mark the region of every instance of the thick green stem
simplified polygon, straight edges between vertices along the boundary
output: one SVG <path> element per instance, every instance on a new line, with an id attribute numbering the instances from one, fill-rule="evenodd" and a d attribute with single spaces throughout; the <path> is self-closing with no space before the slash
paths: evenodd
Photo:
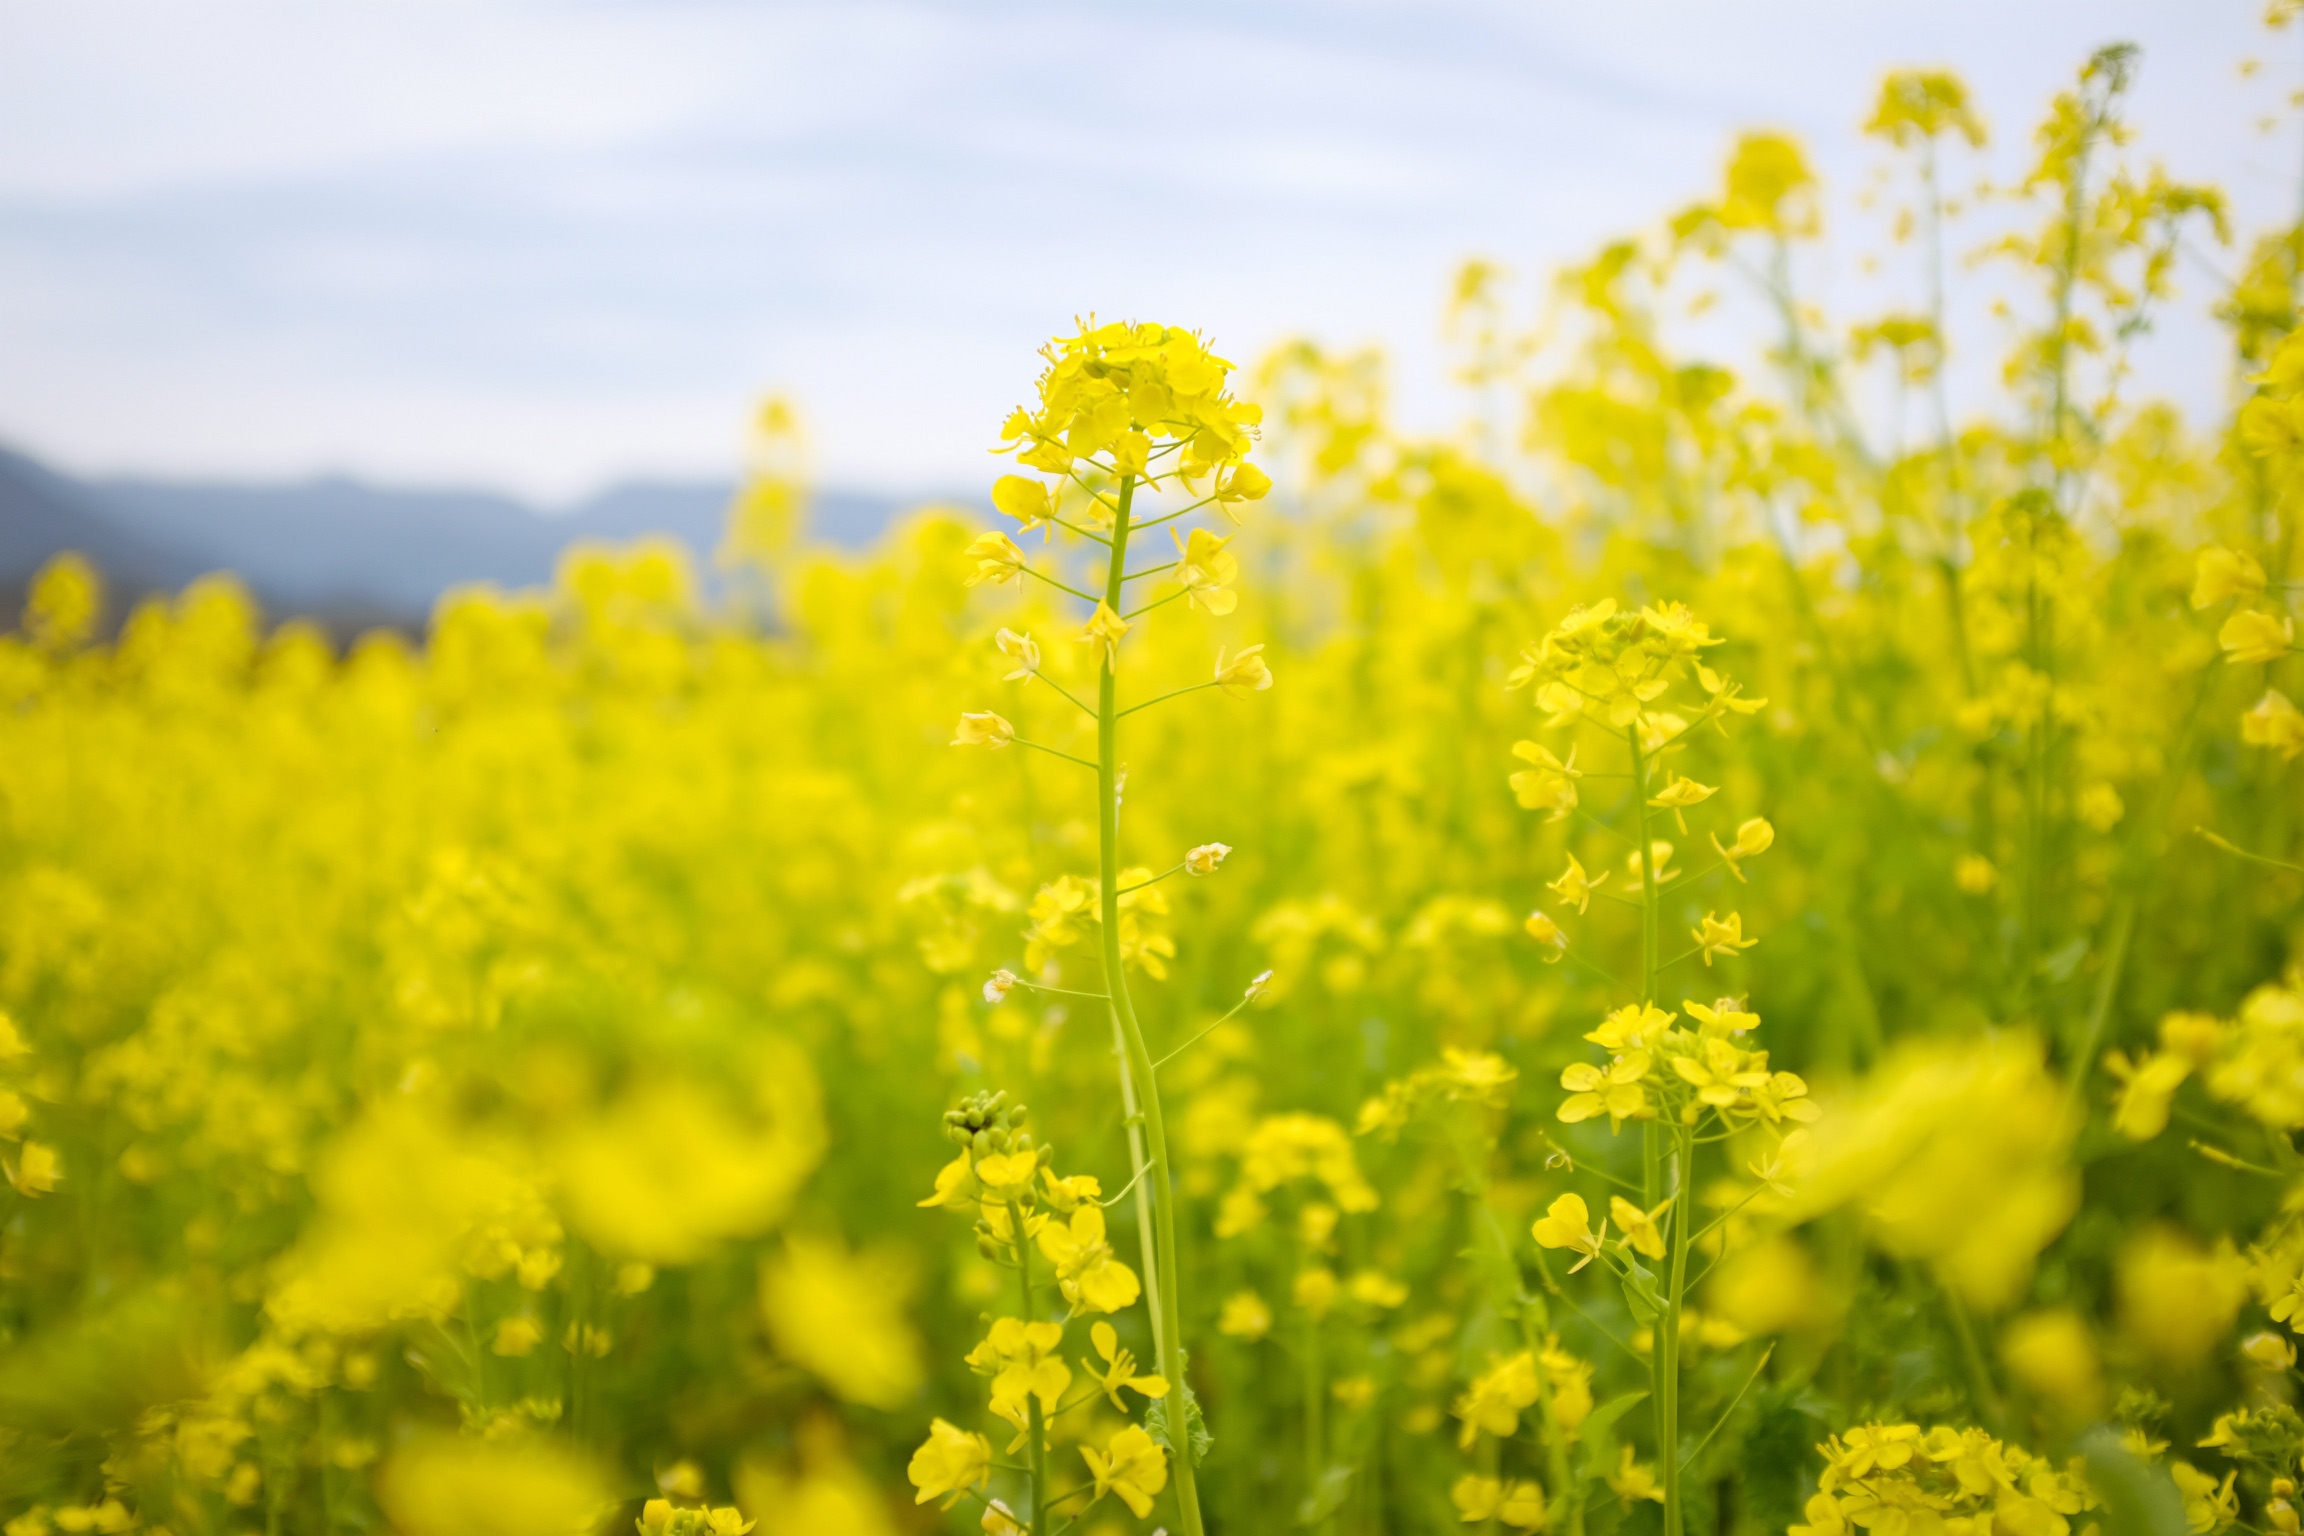
<path id="1" fill-rule="evenodd" d="M 1642 884 L 1642 973 L 1641 1002 L 1652 1003 L 1656 997 L 1659 945 L 1659 895 L 1654 866 L 1648 802 L 1650 798 L 1647 765 L 1636 721 L 1626 729 L 1631 758 L 1638 855 Z"/>
<path id="2" fill-rule="evenodd" d="M 1651 1366 L 1660 1478 L 1665 1495 L 1664 1536 L 1680 1536 L 1682 1523 L 1678 1436 L 1678 1327 L 1685 1282 L 1684 1189 L 1688 1150 L 1680 1128 L 1650 1126 L 1644 1136 L 1644 1196 L 1652 1205 L 1661 1195 L 1674 1201 L 1671 1223 L 1673 1239 L 1670 1291 L 1653 1331 Z M 1636 719 L 1627 729 L 1642 882 L 1642 1003 L 1654 1003 L 1657 991 L 1660 903 L 1650 835 L 1648 764 Z"/>
<path id="3" fill-rule="evenodd" d="M 1028 1448 L 1032 1482 L 1029 1524 L 1031 1536 L 1047 1536 L 1047 1446 L 1043 1410 L 1038 1396 L 1026 1394 Z M 1012 1244 L 1016 1255 L 1020 1297 L 1020 1320 L 1028 1327 L 1035 1319 L 1030 1267 L 1030 1243 L 1024 1214 L 1018 1202 L 1011 1200 L 1008 1204 Z"/>
<path id="4" fill-rule="evenodd" d="M 1183 1536 L 1204 1536 L 1190 1449 L 1189 1394 L 1182 1351 L 1175 1201 L 1164 1120 L 1152 1059 L 1134 1010 L 1120 951 L 1119 898 L 1119 807 L 1115 662 L 1108 660 L 1100 672 L 1098 698 L 1098 797 L 1101 949 L 1110 1004 L 1123 1048 L 1126 1074 L 1139 1100 L 1146 1155 L 1144 1188 L 1150 1189 L 1155 1242 L 1145 1253 L 1154 1302 L 1155 1336 L 1161 1371 L 1174 1390 L 1167 1404 L 1172 1474 Z M 1115 511 L 1105 602 L 1118 612 L 1130 524 L 1135 477 L 1123 477 Z"/>
<path id="5" fill-rule="evenodd" d="M 1680 1330 L 1686 1287 L 1686 1266 L 1689 1247 L 1688 1227 L 1694 1146 L 1690 1133 L 1676 1128 L 1671 1135 L 1674 1145 L 1668 1188 L 1673 1203 L 1670 1215 L 1670 1273 L 1656 1346 L 1661 1403 L 1660 1477 L 1666 1494 L 1664 1521 L 1665 1536 L 1680 1536 L 1683 1515 L 1680 1484 L 1679 1382 Z"/>

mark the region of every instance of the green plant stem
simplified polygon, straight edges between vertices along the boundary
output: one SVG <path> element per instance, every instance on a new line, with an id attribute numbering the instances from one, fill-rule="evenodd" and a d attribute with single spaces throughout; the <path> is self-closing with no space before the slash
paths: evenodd
<path id="1" fill-rule="evenodd" d="M 1098 698 L 1098 797 L 1101 945 L 1109 995 L 1126 1067 L 1124 1086 L 1132 1079 L 1144 1139 L 1155 1242 L 1144 1253 L 1154 1291 L 1155 1341 L 1163 1375 L 1175 1390 L 1169 1411 L 1172 1475 L 1183 1536 L 1204 1536 L 1191 1455 L 1187 1384 L 1182 1353 L 1175 1203 L 1165 1125 L 1152 1059 L 1134 1009 L 1120 951 L 1118 896 L 1119 857 L 1116 662 L 1110 660 L 1100 671 Z M 1117 612 L 1121 592 L 1135 480 L 1123 477 L 1115 516 L 1105 602 Z"/>
<path id="2" fill-rule="evenodd" d="M 1652 1003 L 1655 997 L 1658 967 L 1660 897 L 1654 865 L 1650 826 L 1647 764 L 1635 720 L 1627 729 L 1626 735 L 1633 769 L 1635 818 L 1642 883 L 1642 971 L 1641 1002 Z"/>
<path id="3" fill-rule="evenodd" d="M 1671 1134 L 1673 1149 L 1668 1189 L 1673 1203 L 1671 1213 L 1670 1275 L 1656 1341 L 1657 1373 L 1661 1399 L 1662 1442 L 1659 1448 L 1660 1473 L 1666 1496 L 1664 1519 L 1665 1536 L 1680 1536 L 1683 1516 L 1680 1485 L 1679 1365 L 1681 1320 L 1686 1290 L 1686 1270 L 1689 1247 L 1688 1222 L 1694 1151 L 1685 1131 L 1676 1127 Z"/>
<path id="4" fill-rule="evenodd" d="M 1654 1328 L 1651 1368 L 1658 1440 L 1659 1471 L 1665 1496 L 1663 1536 L 1681 1536 L 1683 1513 L 1679 1477 L 1678 1410 L 1679 1342 L 1678 1327 L 1685 1289 L 1687 1240 L 1685 1196 L 1690 1149 L 1677 1126 L 1666 1133 L 1651 1125 L 1644 1136 L 1644 1195 L 1652 1207 L 1660 1191 L 1673 1198 L 1671 1268 L 1665 1309 Z M 1642 881 L 1642 1003 L 1654 1002 L 1659 968 L 1660 895 L 1655 875 L 1648 803 L 1650 796 L 1649 769 L 1636 718 L 1625 730 L 1632 765 L 1635 816 Z M 1664 1160 L 1667 1133 L 1671 1142 L 1669 1164 Z"/>
<path id="5" fill-rule="evenodd" d="M 1027 1428 L 1032 1486 L 1030 1524 L 1031 1536 L 1047 1536 L 1046 1524 L 1047 1502 L 1044 1496 L 1047 1485 L 1045 1421 L 1041 1404 L 1037 1395 L 1027 1394 Z M 1030 1272 L 1030 1246 L 1024 1214 L 1018 1202 L 1011 1200 L 1007 1203 L 1013 1244 L 1017 1257 L 1021 1311 L 1020 1320 L 1028 1326 L 1034 1321 L 1033 1291 Z"/>

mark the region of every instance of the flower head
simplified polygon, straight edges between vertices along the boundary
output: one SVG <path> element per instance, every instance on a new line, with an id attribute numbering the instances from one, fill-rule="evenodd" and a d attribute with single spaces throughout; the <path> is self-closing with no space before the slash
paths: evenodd
<path id="1" fill-rule="evenodd" d="M 1021 523 L 1020 532 L 1029 532 L 1041 526 L 1053 516 L 1052 499 L 1044 482 L 1024 476 L 1008 475 L 999 478 L 993 486 L 992 497 L 995 508 Z"/>
<path id="2" fill-rule="evenodd" d="M 1708 968 L 1716 956 L 1732 956 L 1755 945 L 1759 941 L 1743 937 L 1740 913 L 1731 913 L 1724 921 L 1707 912 L 1700 926 L 1690 931 Z"/>
<path id="3" fill-rule="evenodd" d="M 2262 566 L 2250 555 L 2211 545 L 2199 553 L 2196 565 L 2196 577 L 2190 600 L 2191 607 L 2198 610 L 2232 598 L 2252 600 L 2266 588 L 2267 578 Z"/>
<path id="4" fill-rule="evenodd" d="M 1099 1320 L 1091 1326 L 1091 1339 L 1097 1353 L 1105 1363 L 1102 1371 L 1083 1363 L 1083 1367 L 1098 1384 L 1116 1410 L 1127 1411 L 1120 1394 L 1122 1388 L 1126 1388 L 1152 1399 L 1165 1397 L 1170 1389 L 1165 1379 L 1157 1375 L 1136 1375 L 1133 1353 L 1119 1345 L 1117 1332 L 1109 1323 Z"/>
<path id="5" fill-rule="evenodd" d="M 2304 714 L 2285 694 L 2269 688 L 2255 706 L 2241 716 L 2240 727 L 2242 740 L 2251 745 L 2263 747 L 2275 753 L 2284 761 L 2292 761 L 2304 752 Z"/>
<path id="6" fill-rule="evenodd" d="M 1001 628 L 996 634 L 996 643 L 1000 651 L 1016 663 L 1015 668 L 1003 676 L 1003 681 L 1023 681 L 1038 673 L 1041 661 L 1039 648 L 1030 635 Z"/>
<path id="7" fill-rule="evenodd" d="M 1012 724 L 994 711 L 966 712 L 960 718 L 952 746 L 983 746 L 994 750 L 1006 747 L 1015 738 L 1015 730 Z"/>
<path id="8" fill-rule="evenodd" d="M 2230 664 L 2269 664 L 2286 655 L 2294 644 L 2294 624 L 2292 619 L 2256 610 L 2242 610 L 2229 617 L 2219 630 L 2218 641 Z"/>
<path id="9" fill-rule="evenodd" d="M 1077 638 L 1099 652 L 1102 666 L 1108 670 L 1116 667 L 1117 645 L 1130 626 L 1107 604 L 1099 600 L 1091 617 Z"/>
<path id="10" fill-rule="evenodd" d="M 1211 843 L 1195 847 L 1187 852 L 1184 863 L 1187 873 L 1194 876 L 1204 876 L 1215 873 L 1232 850 L 1228 844 Z"/>
<path id="11" fill-rule="evenodd" d="M 1605 1238 L 1606 1224 L 1595 1230 L 1590 1227 L 1590 1212 L 1581 1196 L 1570 1193 L 1559 1197 L 1548 1207 L 1546 1215 L 1533 1223 L 1532 1234 L 1538 1245 L 1547 1249 L 1565 1249 L 1584 1255 L 1569 1271 L 1580 1270 L 1600 1255 Z"/>
<path id="12" fill-rule="evenodd" d="M 1561 761 L 1547 748 L 1533 741 L 1521 741 L 1512 748 L 1514 755 L 1533 766 L 1509 776 L 1508 781 L 1518 803 L 1525 809 L 1549 811 L 1549 820 L 1559 821 L 1577 807 L 1579 796 L 1574 780 L 1582 776 L 1575 766 L 1575 749 L 1572 745 L 1567 760 Z"/>
<path id="13" fill-rule="evenodd" d="M 964 556 L 973 564 L 965 583 L 970 588 L 986 582 L 998 585 L 1020 580 L 1026 559 L 1023 550 L 1005 533 L 996 530 L 983 533 L 968 546 Z"/>
<path id="14" fill-rule="evenodd" d="M 1204 529 L 1193 529 L 1188 537 L 1179 535 L 1172 524 L 1169 531 L 1177 547 L 1176 573 L 1191 606 L 1218 617 L 1230 614 L 1237 607 L 1237 594 L 1229 589 L 1238 576 L 1238 559 L 1227 550 L 1229 539 L 1219 538 Z"/>
<path id="15" fill-rule="evenodd" d="M 1541 910 L 1533 910 L 1523 924 L 1525 932 L 1541 946 L 1541 958 L 1547 963 L 1554 963 L 1565 956 L 1568 946 L 1567 936 L 1555 921 Z"/>
<path id="16" fill-rule="evenodd" d="M 1592 892 L 1608 880 L 1608 872 L 1604 871 L 1597 879 L 1590 878 L 1575 855 L 1569 854 L 1567 869 L 1546 887 L 1559 895 L 1564 903 L 1574 906 L 1580 914 L 1588 911 Z"/>
<path id="17" fill-rule="evenodd" d="M 919 1491 L 914 1502 L 921 1504 L 942 1497 L 948 1510 L 969 1490 L 981 1487 L 988 1479 L 992 1454 L 990 1442 L 981 1434 L 965 1431 L 939 1417 L 933 1421 L 929 1438 L 916 1450 L 908 1466 L 907 1477 Z"/>
<path id="18" fill-rule="evenodd" d="M 1214 676 L 1217 686 L 1236 697 L 1245 697 L 1252 692 L 1270 689 L 1274 678 L 1263 658 L 1264 647 L 1262 643 L 1244 648 L 1227 662 L 1223 651 L 1219 651 Z"/>
<path id="19" fill-rule="evenodd" d="M 1103 1452 L 1085 1446 L 1080 1449 L 1093 1479 L 1097 1498 L 1115 1493 L 1139 1520 L 1150 1515 L 1154 1498 L 1166 1485 L 1168 1473 L 1164 1452 L 1142 1427 L 1129 1425 L 1112 1436 Z"/>
<path id="20" fill-rule="evenodd" d="M 1740 882 L 1747 880 L 1741 868 L 1742 861 L 1767 851 L 1773 844 L 1775 833 L 1772 824 L 1763 818 L 1754 817 L 1738 825 L 1735 838 L 1731 844 L 1723 845 L 1715 834 L 1709 839 L 1727 869 Z"/>

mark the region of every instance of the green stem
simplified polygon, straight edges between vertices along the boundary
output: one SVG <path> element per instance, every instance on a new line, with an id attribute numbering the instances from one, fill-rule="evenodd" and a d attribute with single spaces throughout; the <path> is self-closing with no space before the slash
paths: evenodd
<path id="1" fill-rule="evenodd" d="M 1142 1117 L 1156 1243 L 1145 1253 L 1155 1289 L 1156 1344 L 1163 1374 L 1174 1390 L 1168 1416 L 1172 1474 L 1184 1536 L 1204 1536 L 1191 1455 L 1188 1406 L 1190 1394 L 1182 1354 L 1175 1201 L 1165 1124 L 1152 1059 L 1134 1009 L 1120 951 L 1118 896 L 1119 853 L 1116 659 L 1100 669 L 1098 699 L 1098 770 L 1101 946 L 1112 1010 Z M 1135 480 L 1123 477 L 1115 517 L 1105 602 L 1118 611 Z"/>
<path id="2" fill-rule="evenodd" d="M 1683 1511 L 1679 1479 L 1678 1412 L 1678 1324 L 1685 1289 L 1686 1237 L 1686 1150 L 1677 1127 L 1664 1134 L 1652 1125 L 1644 1137 L 1648 1204 L 1654 1205 L 1660 1188 L 1673 1199 L 1671 1280 L 1665 1310 L 1655 1326 L 1652 1355 L 1652 1378 L 1657 1422 L 1659 1466 L 1665 1498 L 1664 1536 L 1681 1536 Z M 1642 880 L 1642 1002 L 1654 1003 L 1659 964 L 1660 897 L 1655 874 L 1648 802 L 1651 793 L 1648 767 L 1636 718 L 1625 731 L 1634 775 L 1634 803 Z M 1668 1169 L 1663 1162 L 1666 1134 L 1673 1141 Z"/>
<path id="3" fill-rule="evenodd" d="M 1661 1417 L 1663 1428 L 1660 1450 L 1660 1471 L 1666 1498 L 1664 1521 L 1665 1536 L 1681 1536 L 1683 1514 L 1680 1484 L 1679 1380 L 1680 1328 L 1686 1290 L 1686 1267 L 1689 1248 L 1688 1223 L 1694 1152 L 1685 1131 L 1675 1130 L 1669 1194 L 1672 1199 L 1670 1275 L 1657 1343 L 1658 1375 L 1662 1394 Z"/>
<path id="4" fill-rule="evenodd" d="M 1038 1397 L 1028 1393 L 1026 1397 L 1031 1478 L 1030 1529 L 1032 1536 L 1047 1536 L 1046 1523 L 1047 1500 L 1046 1437 L 1043 1411 Z M 1023 1211 L 1016 1200 L 1006 1203 L 1010 1219 L 1011 1237 L 1017 1257 L 1021 1311 L 1020 1320 L 1028 1326 L 1034 1321 L 1033 1291 L 1030 1273 L 1030 1245 Z"/>
<path id="5" fill-rule="evenodd" d="M 1634 777 L 1634 805 L 1642 886 L 1642 976 L 1641 999 L 1645 1004 L 1655 1001 L 1659 942 L 1659 891 L 1654 865 L 1648 801 L 1650 796 L 1647 766 L 1636 719 L 1626 730 Z"/>

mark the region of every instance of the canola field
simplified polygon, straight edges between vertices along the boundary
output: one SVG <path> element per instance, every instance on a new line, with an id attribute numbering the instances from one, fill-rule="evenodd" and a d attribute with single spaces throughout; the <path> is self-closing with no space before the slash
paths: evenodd
<path id="1" fill-rule="evenodd" d="M 2304 229 L 2235 233 L 2216 190 L 2172 182 L 2125 147 L 2132 54 L 2098 53 L 2028 131 L 2028 174 L 1981 204 L 1967 191 L 1983 127 L 1951 75 L 1892 75 L 1871 123 L 1907 306 L 1882 317 L 1818 310 L 1819 190 L 1797 143 L 1765 133 L 1735 143 L 1713 198 L 1561 275 L 1532 314 L 1497 269 L 1467 267 L 1446 315 L 1469 393 L 1463 432 L 1419 438 L 1390 421 L 1381 361 L 1301 343 L 1236 365 L 1182 316 L 1089 320 L 1018 363 L 987 515 L 925 509 L 859 556 L 810 545 L 779 408 L 720 550 L 573 548 L 550 592 L 452 594 L 419 642 L 267 624 L 225 577 L 101 626 L 101 573 L 54 564 L 0 651 L 0 1508 L 5 1531 L 563 1536 L 618 1529 L 808 1536 L 1496 1532 L 1589 1536 L 2296 1536 L 2304 1240 L 2304 666 L 2294 640 L 2304 569 Z M 2203 421 L 2161 405 L 2130 353 L 2198 284 L 2186 252 L 2212 252 L 2232 408 Z M 1949 335 L 1947 291 L 1987 281 L 2010 295 L 1996 329 Z M 1987 410 L 1954 415 L 1948 367 L 2004 362 Z"/>

